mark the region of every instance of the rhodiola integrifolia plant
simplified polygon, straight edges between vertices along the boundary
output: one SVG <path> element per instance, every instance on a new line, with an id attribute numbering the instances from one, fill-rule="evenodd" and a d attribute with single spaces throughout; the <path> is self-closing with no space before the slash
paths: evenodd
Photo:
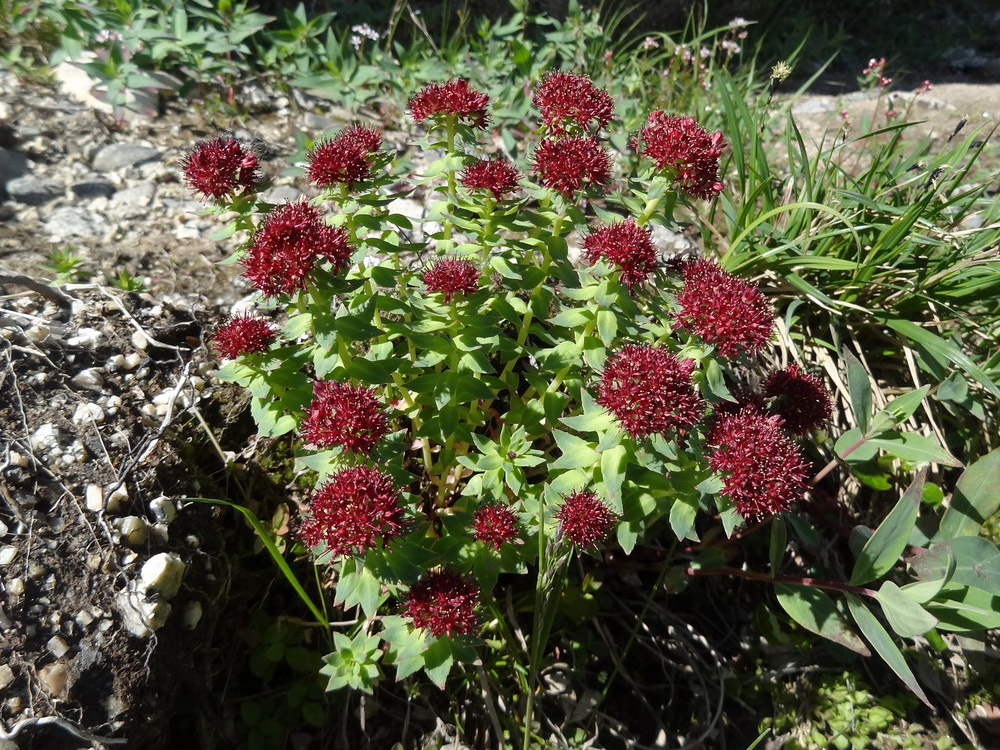
<path id="1" fill-rule="evenodd" d="M 336 578 L 335 603 L 364 612 L 351 635 L 338 634 L 326 669 L 332 685 L 369 689 L 387 665 L 401 678 L 422 668 L 442 685 L 455 659 L 483 658 L 486 641 L 519 652 L 497 591 L 499 574 L 534 617 L 528 670 L 518 671 L 529 724 L 532 696 L 569 559 L 618 547 L 628 554 L 644 536 L 659 533 L 697 541 L 696 518 L 714 519 L 730 534 L 740 523 L 765 521 L 801 498 L 811 469 L 798 442 L 830 415 L 830 398 L 819 379 L 795 367 L 760 375 L 761 390 L 740 382 L 733 367 L 770 347 L 774 312 L 760 289 L 706 259 L 659 261 L 649 227 L 670 224 L 678 201 L 711 201 L 722 189 L 720 159 L 726 146 L 721 132 L 707 133 L 691 118 L 654 111 L 631 141 L 635 153 L 625 162 L 612 155 L 603 138 L 614 125 L 614 102 L 586 77 L 554 72 L 536 84 L 533 102 L 540 116 L 531 158 L 520 169 L 491 148 L 489 97 L 460 79 L 430 86 L 410 99 L 408 114 L 427 131 L 426 153 L 439 155 L 422 174 L 396 174 L 379 130 L 355 124 L 316 144 L 309 154 L 306 174 L 319 195 L 311 200 L 269 206 L 258 196 L 258 158 L 248 146 L 221 138 L 199 144 L 183 163 L 187 182 L 248 235 L 237 256 L 247 281 L 259 292 L 258 312 L 237 315 L 216 330 L 213 342 L 227 363 L 219 375 L 248 387 L 261 436 L 294 433 L 305 496 L 295 533 L 318 567 Z M 420 187 L 436 195 L 421 243 L 408 240 L 412 220 L 394 212 L 393 200 Z M 579 262 L 571 262 L 569 236 L 582 247 Z"/>

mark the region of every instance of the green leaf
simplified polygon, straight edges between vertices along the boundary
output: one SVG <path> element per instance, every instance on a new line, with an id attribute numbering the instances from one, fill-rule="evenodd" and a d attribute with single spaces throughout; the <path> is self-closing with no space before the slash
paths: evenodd
<path id="1" fill-rule="evenodd" d="M 850 581 L 851 585 L 857 586 L 881 577 L 896 565 L 914 528 L 918 512 L 926 472 L 926 468 L 919 471 L 910 486 L 890 513 L 889 513 L 863 547 L 854 567 Z"/>
<path id="2" fill-rule="evenodd" d="M 967 632 L 987 629 L 1000 628 L 1000 597 L 977 588 L 949 584 L 936 599 L 926 605 L 929 612 L 939 619 L 938 629 L 959 632 Z"/>
<path id="3" fill-rule="evenodd" d="M 910 563 L 917 577 L 922 580 L 933 580 L 945 578 L 951 583 L 975 587 L 1000 597 L 1000 550 L 990 541 L 982 537 L 964 536 L 945 542 L 932 545 L 930 549 L 914 557 Z"/>
<path id="4" fill-rule="evenodd" d="M 677 537 L 679 541 L 687 538 L 698 542 L 698 535 L 694 529 L 698 506 L 698 499 L 688 494 L 679 497 L 672 503 L 669 514 L 669 522 L 672 530 Z"/>
<path id="5" fill-rule="evenodd" d="M 902 637 L 914 637 L 922 635 L 937 625 L 937 618 L 930 614 L 894 583 L 890 581 L 885 581 L 875 595 L 875 599 L 881 604 L 884 615 L 890 626 L 896 634 Z"/>
<path id="6" fill-rule="evenodd" d="M 450 640 L 445 637 L 439 637 L 428 646 L 423 654 L 425 671 L 437 687 L 444 689 L 447 678 L 454 661 Z"/>
<path id="7" fill-rule="evenodd" d="M 958 481 L 948 507 L 943 516 L 935 540 L 944 540 L 956 537 L 977 535 L 981 527 L 1000 507 L 1000 448 L 997 448 L 979 459 L 966 468 Z"/>
<path id="8" fill-rule="evenodd" d="M 891 414 L 896 424 L 898 424 L 909 418 L 920 405 L 930 389 L 930 385 L 925 385 L 920 388 L 902 395 L 887 403 L 885 410 Z"/>
<path id="9" fill-rule="evenodd" d="M 864 635 L 878 654 L 915 695 L 926 705 L 933 710 L 933 708 L 909 667 L 900 651 L 893 641 L 891 637 L 861 600 L 849 592 L 846 596 L 850 612 Z"/>
<path id="10" fill-rule="evenodd" d="M 917 462 L 928 462 L 957 467 L 963 465 L 936 441 L 919 434 L 906 432 L 885 432 L 876 437 L 872 437 L 867 441 L 867 445 L 882 449 L 899 458 Z"/>
<path id="11" fill-rule="evenodd" d="M 601 310 L 597 316 L 598 331 L 601 339 L 606 347 L 611 346 L 617 334 L 618 324 L 617 316 L 611 310 Z"/>
<path id="12" fill-rule="evenodd" d="M 605 492 L 616 512 L 621 510 L 621 501 L 620 494 L 628 466 L 627 455 L 627 448 L 623 445 L 618 445 L 600 453 L 600 464 Z"/>
<path id="13" fill-rule="evenodd" d="M 552 468 L 559 469 L 572 469 L 595 466 L 601 456 L 590 443 L 572 434 L 559 430 L 554 430 L 552 434 L 561 452 L 560 457 L 552 464 Z"/>
<path id="14" fill-rule="evenodd" d="M 850 398 L 855 419 L 862 433 L 867 432 L 870 423 L 872 404 L 872 390 L 867 371 L 860 361 L 844 346 L 842 355 L 846 363 Z"/>
<path id="15" fill-rule="evenodd" d="M 859 637 L 849 629 L 847 622 L 836 606 L 834 600 L 824 591 L 816 587 L 779 583 L 775 583 L 774 587 L 779 604 L 792 619 L 806 629 L 863 656 L 870 656 L 871 652 Z"/>

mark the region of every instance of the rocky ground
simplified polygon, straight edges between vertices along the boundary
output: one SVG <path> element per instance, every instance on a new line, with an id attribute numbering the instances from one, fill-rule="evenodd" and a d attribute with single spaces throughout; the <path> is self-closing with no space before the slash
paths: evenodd
<path id="1" fill-rule="evenodd" d="M 227 568 L 225 552 L 234 524 L 231 514 L 185 499 L 227 492 L 227 466 L 239 465 L 251 433 L 239 391 L 213 380 L 214 357 L 207 344 L 212 328 L 251 293 L 237 266 L 218 264 L 232 252 L 234 240 L 212 240 L 217 224 L 179 180 L 178 160 L 194 142 L 238 123 L 212 123 L 179 107 L 160 117 L 118 122 L 101 114 L 84 90 L 28 86 L 0 71 L 0 583 L 0 750 L 129 746 L 155 749 L 193 742 L 202 747 L 227 747 L 226 728 L 200 726 L 193 719 L 180 726 L 171 708 L 195 694 L 211 704 L 202 673 L 216 663 L 220 644 L 232 635 L 225 608 L 240 574 Z M 298 130 L 315 134 L 353 118 L 298 93 L 252 125 L 279 155 L 263 165 L 273 184 L 266 199 L 276 203 L 300 195 L 286 173 Z M 913 105 L 931 136 L 947 137 L 960 119 L 995 123 L 1000 112 L 1000 87 L 940 86 Z M 842 109 L 860 118 L 878 105 L 866 97 L 811 97 L 793 105 L 812 138 L 839 124 Z M 665 253 L 683 251 L 690 243 L 663 230 L 657 237 Z M 418 218 L 426 208 L 419 199 L 397 209 Z M 137 282 L 131 292 L 116 287 L 122 271 Z M 388 133 L 387 140 L 402 147 L 404 134 Z M 54 263 L 53 250 L 62 248 L 64 261 Z"/>

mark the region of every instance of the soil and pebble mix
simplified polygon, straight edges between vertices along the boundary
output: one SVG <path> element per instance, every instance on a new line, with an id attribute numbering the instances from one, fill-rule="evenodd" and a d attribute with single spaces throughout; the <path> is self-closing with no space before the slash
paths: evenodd
<path id="1" fill-rule="evenodd" d="M 181 737 L 202 737 L 209 730 L 177 719 L 175 708 L 194 697 L 213 710 L 203 677 L 236 627 L 227 611 L 239 574 L 226 563 L 226 546 L 237 525 L 231 514 L 184 498 L 225 496 L 227 475 L 249 457 L 252 428 L 240 390 L 214 380 L 216 357 L 208 343 L 215 324 L 248 304 L 251 291 L 236 265 L 219 265 L 235 248 L 236 239 L 212 240 L 219 226 L 181 181 L 177 162 L 196 141 L 246 124 L 214 123 L 179 106 L 160 116 L 117 121 L 96 108 L 85 83 L 61 87 L 28 86 L 0 71 L 0 750 L 126 746 L 149 748 L 177 747 Z M 274 203 L 297 199 L 302 182 L 286 175 L 297 129 L 314 135 L 358 117 L 299 93 L 267 97 L 271 111 L 247 120 L 273 151 L 263 166 L 272 183 L 264 199 Z M 666 255 L 690 250 L 690 241 L 661 227 L 654 237 Z M 55 279 L 51 264 L 54 247 L 81 259 L 68 278 Z M 430 194 L 399 199 L 394 210 L 418 219 L 426 214 Z M 819 97 L 798 106 L 803 115 L 834 118 L 838 107 Z M 940 102 L 920 105 L 940 113 L 940 134 L 964 113 Z M 142 291 L 123 291 L 112 284 L 122 271 L 142 283 Z M 410 140 L 404 132 L 387 132 L 385 142 L 402 150 Z M 1000 107 L 995 90 L 992 101 L 976 95 L 976 108 Z"/>

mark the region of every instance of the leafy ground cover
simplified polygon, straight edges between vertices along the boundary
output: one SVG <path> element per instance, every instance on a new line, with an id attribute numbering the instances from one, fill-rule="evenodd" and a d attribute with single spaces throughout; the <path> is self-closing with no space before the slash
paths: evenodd
<path id="1" fill-rule="evenodd" d="M 136 90 L 165 86 L 209 111 L 240 106 L 247 76 L 303 88 L 393 124 L 410 116 L 425 164 L 385 147 L 377 127 L 353 127 L 299 140 L 301 173 L 319 192 L 311 203 L 269 204 L 258 196 L 261 146 L 224 138 L 203 143 L 184 160 L 186 178 L 225 222 L 261 305 L 214 332 L 216 352 L 231 361 L 218 375 L 246 385 L 259 435 L 256 454 L 294 502 L 256 501 L 247 493 L 200 499 L 229 507 L 249 523 L 287 586 L 248 626 L 247 689 L 238 718 L 248 748 L 322 742 L 539 746 L 749 745 L 764 731 L 802 747 L 948 747 L 977 740 L 969 710 L 992 706 L 990 666 L 970 656 L 1000 622 L 991 518 L 997 509 L 998 283 L 995 153 L 989 129 L 966 124 L 938 138 L 917 137 L 910 110 L 890 103 L 888 72 L 873 60 L 866 75 L 875 114 L 814 142 L 803 137 L 781 96 L 786 73 L 742 54 L 749 32 L 744 22 L 622 41 L 622 20 L 572 8 L 565 21 L 518 12 L 500 22 L 481 21 L 443 42 L 395 43 L 403 5 L 383 36 L 298 9 L 285 14 L 278 32 L 246 6 L 40 6 L 11 6 L 2 28 L 22 46 L 7 59 L 25 74 L 44 75 L 42 64 L 104 44 L 89 65 L 117 107 L 134 105 Z M 658 257 L 646 230 L 657 226 L 696 238 L 700 259 Z M 417 242 L 412 219 L 393 212 L 392 202 L 418 186 L 435 197 Z"/>

